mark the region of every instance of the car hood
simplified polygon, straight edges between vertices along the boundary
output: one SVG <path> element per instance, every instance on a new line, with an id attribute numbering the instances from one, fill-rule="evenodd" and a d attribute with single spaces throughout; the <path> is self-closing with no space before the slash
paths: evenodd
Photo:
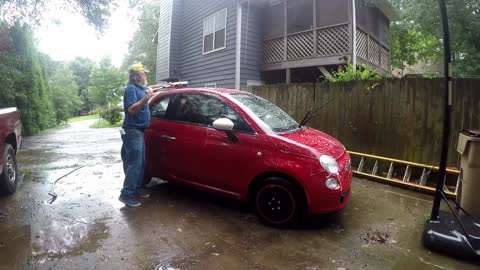
<path id="1" fill-rule="evenodd" d="M 295 142 L 309 147 L 316 151 L 322 155 L 324 154 L 329 155 L 336 159 L 340 157 L 344 154 L 345 150 L 344 146 L 337 140 L 331 136 L 317 130 L 309 128 L 298 132 L 289 133 L 285 134 L 277 134 L 280 136 L 287 139 Z"/>

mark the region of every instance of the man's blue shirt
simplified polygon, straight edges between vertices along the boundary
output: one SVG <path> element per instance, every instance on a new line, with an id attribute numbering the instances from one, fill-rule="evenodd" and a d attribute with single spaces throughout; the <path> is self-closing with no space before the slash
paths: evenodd
<path id="1" fill-rule="evenodd" d="M 125 116 L 124 120 L 123 127 L 132 127 L 142 129 L 142 130 L 148 127 L 150 123 L 150 113 L 148 103 L 138 112 L 136 114 L 130 115 L 128 112 L 128 108 L 145 97 L 145 90 L 148 89 L 144 86 L 140 86 L 133 84 L 128 84 L 124 92 L 124 108 Z"/>

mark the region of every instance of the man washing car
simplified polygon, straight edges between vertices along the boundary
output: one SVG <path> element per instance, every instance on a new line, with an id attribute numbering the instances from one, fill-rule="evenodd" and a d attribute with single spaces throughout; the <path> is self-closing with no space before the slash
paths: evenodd
<path id="1" fill-rule="evenodd" d="M 148 198 L 150 194 L 141 189 L 145 170 L 145 154 L 144 131 L 150 124 L 150 113 L 148 105 L 148 101 L 153 95 L 153 91 L 147 87 L 147 78 L 146 73 L 148 72 L 142 64 L 135 64 L 130 67 L 128 84 L 124 92 L 124 110 L 125 116 L 122 128 L 122 143 L 121 154 L 125 178 L 123 186 L 119 200 L 129 207 L 136 207 L 141 205 L 137 198 Z"/>

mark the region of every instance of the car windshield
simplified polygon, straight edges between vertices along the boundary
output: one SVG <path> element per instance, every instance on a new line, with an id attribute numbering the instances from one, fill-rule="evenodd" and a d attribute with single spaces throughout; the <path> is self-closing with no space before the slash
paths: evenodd
<path id="1" fill-rule="evenodd" d="M 231 94 L 231 96 L 249 109 L 262 121 L 273 131 L 277 133 L 282 133 L 291 131 L 299 129 L 299 124 L 291 117 L 285 112 L 277 106 L 266 100 L 257 96 L 248 94 Z"/>

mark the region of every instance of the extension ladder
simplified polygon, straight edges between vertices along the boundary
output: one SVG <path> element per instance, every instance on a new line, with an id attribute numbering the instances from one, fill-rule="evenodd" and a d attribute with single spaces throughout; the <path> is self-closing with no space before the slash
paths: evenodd
<path id="1" fill-rule="evenodd" d="M 348 151 L 352 160 L 352 170 L 354 175 L 367 178 L 373 180 L 411 189 L 427 193 L 434 193 L 436 189 L 436 176 L 439 170 L 438 166 L 433 166 L 384 157 L 366 154 L 352 151 Z M 446 173 L 446 182 L 444 189 L 448 197 L 455 199 L 460 182 L 459 179 L 460 172 L 458 170 L 447 168 Z"/>

